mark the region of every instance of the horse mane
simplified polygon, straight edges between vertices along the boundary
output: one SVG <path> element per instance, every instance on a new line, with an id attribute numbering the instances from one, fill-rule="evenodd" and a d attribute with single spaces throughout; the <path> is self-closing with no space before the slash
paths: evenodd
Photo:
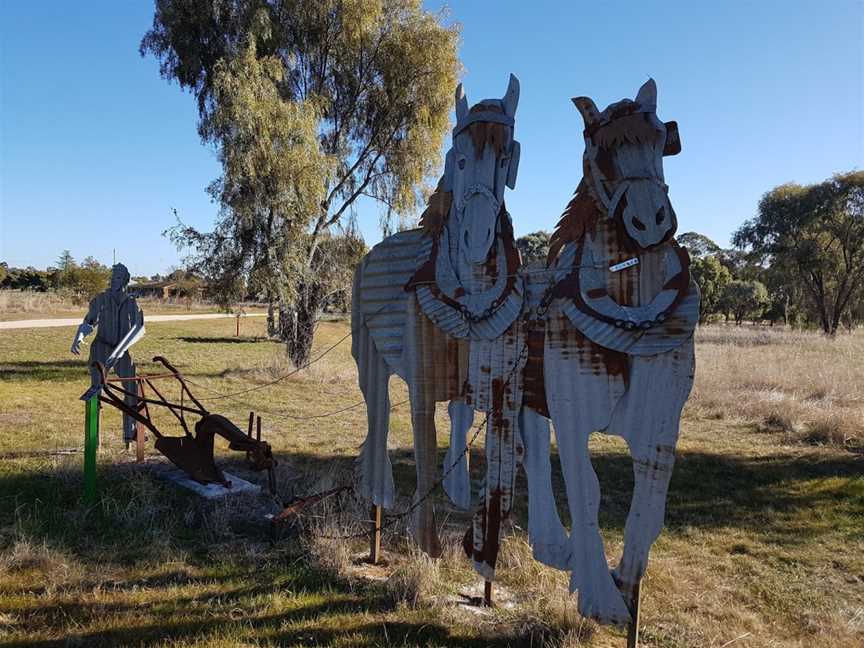
<path id="1" fill-rule="evenodd" d="M 452 192 L 444 191 L 444 179 L 442 175 L 436 188 L 427 201 L 427 206 L 421 215 L 419 222 L 419 226 L 426 232 L 436 237 L 440 234 L 448 218 L 452 201 Z"/>
<path id="2" fill-rule="evenodd" d="M 547 258 L 547 266 L 552 263 L 566 243 L 581 241 L 586 234 L 594 234 L 597 222 L 601 216 L 601 212 L 589 188 L 584 176 L 576 190 L 573 197 L 565 209 L 550 239 L 550 246 Z"/>
<path id="3" fill-rule="evenodd" d="M 481 159 L 487 145 L 491 147 L 496 159 L 500 158 L 506 150 L 507 142 L 507 126 L 501 123 L 485 122 L 473 122 L 468 128 L 473 144 L 476 159 Z M 482 102 L 471 108 L 470 112 L 504 112 L 499 105 Z"/>
<path id="4" fill-rule="evenodd" d="M 657 136 L 657 131 L 652 123 L 647 119 L 643 113 L 635 113 L 612 118 L 612 120 L 597 127 L 592 133 L 592 140 L 597 147 L 608 149 L 614 149 L 626 144 L 641 144 L 654 142 Z"/>

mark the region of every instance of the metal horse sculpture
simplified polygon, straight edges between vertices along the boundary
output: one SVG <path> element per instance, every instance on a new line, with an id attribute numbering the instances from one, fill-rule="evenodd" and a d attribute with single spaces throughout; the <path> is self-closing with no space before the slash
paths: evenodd
<path id="1" fill-rule="evenodd" d="M 422 217 L 420 229 L 399 233 L 377 244 L 360 264 L 355 276 L 352 310 L 353 354 L 359 369 L 359 381 L 368 410 L 368 435 L 358 459 L 361 492 L 376 505 L 391 508 L 395 500 L 392 469 L 387 452 L 389 410 L 388 381 L 394 372 L 409 384 L 417 479 L 414 532 L 421 549 L 434 556 L 441 554 L 432 503 L 424 498 L 435 485 L 437 444 L 434 418 L 436 402 L 449 401 L 452 440 L 445 462 L 445 489 L 455 504 L 468 509 L 471 503 L 465 447 L 475 410 L 490 412 L 486 442 L 487 470 L 484 500 L 475 517 L 473 534 L 466 534 L 466 548 L 481 576 L 493 580 L 501 522 L 510 511 L 516 460 L 521 448 L 515 424 L 521 402 L 519 315 L 525 298 L 511 222 L 503 201 L 505 187 L 515 187 L 520 145 L 512 138 L 520 85 L 512 74 L 504 99 L 487 99 L 470 108 L 460 84 L 456 92 L 457 122 L 445 164 L 445 172 Z"/>
<path id="2" fill-rule="evenodd" d="M 579 592 L 579 612 L 603 622 L 622 624 L 630 621 L 629 602 L 645 570 L 649 549 L 663 527 L 667 490 L 673 466 L 681 411 L 691 389 L 694 371 L 693 333 L 698 316 L 699 293 L 689 274 L 689 258 L 673 239 L 677 225 L 664 180 L 663 157 L 681 151 L 675 122 L 662 123 L 656 116 L 656 85 L 651 79 L 640 88 L 635 100 L 624 99 L 599 112 L 591 99 L 582 96 L 573 100 L 585 122 L 584 176 L 553 235 L 549 254 L 551 281 L 530 277 L 529 304 L 540 300 L 545 316 L 528 335 L 530 350 L 526 372 L 523 426 L 529 494 L 529 531 L 537 559 L 572 572 L 570 590 Z M 589 456 L 588 439 L 595 430 L 625 438 L 633 460 L 635 484 L 625 530 L 623 555 L 616 569 L 610 574 L 598 525 L 599 485 Z M 571 521 L 569 538 L 557 515 L 548 466 L 549 426 L 538 414 L 551 418 L 555 428 Z"/>

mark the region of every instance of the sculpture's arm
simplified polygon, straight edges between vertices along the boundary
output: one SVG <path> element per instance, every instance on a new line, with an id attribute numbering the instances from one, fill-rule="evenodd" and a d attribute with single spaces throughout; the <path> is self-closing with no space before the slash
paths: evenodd
<path id="1" fill-rule="evenodd" d="M 128 350 L 133 345 L 143 337 L 145 333 L 143 311 L 135 304 L 135 323 L 132 327 L 112 352 L 105 362 L 106 369 L 110 369 Z"/>
<path id="2" fill-rule="evenodd" d="M 83 321 L 79 326 L 77 330 L 70 350 L 73 355 L 80 355 L 80 345 L 84 340 L 94 329 L 98 323 L 99 305 L 99 295 L 90 302 L 88 311 Z"/>

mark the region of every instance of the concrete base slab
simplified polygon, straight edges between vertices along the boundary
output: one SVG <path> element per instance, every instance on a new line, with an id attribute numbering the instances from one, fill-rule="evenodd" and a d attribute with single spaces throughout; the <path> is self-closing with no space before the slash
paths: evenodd
<path id="1" fill-rule="evenodd" d="M 189 478 L 185 472 L 173 466 L 166 466 L 155 471 L 157 476 L 189 490 L 206 499 L 213 500 L 239 494 L 257 494 L 261 493 L 261 487 L 257 485 L 223 471 L 225 477 L 231 484 L 231 488 L 226 488 L 220 484 L 201 484 Z"/>

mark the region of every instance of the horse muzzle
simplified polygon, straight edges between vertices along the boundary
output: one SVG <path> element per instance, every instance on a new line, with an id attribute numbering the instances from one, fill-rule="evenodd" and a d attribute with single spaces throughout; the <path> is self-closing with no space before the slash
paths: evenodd
<path id="1" fill-rule="evenodd" d="M 652 179 L 640 179 L 638 181 L 630 180 L 616 193 L 617 200 L 614 200 L 613 213 L 619 214 L 626 231 L 630 238 L 642 248 L 646 248 L 656 245 L 665 240 L 677 229 L 677 221 L 666 191 L 665 185 Z"/>
<path id="2" fill-rule="evenodd" d="M 459 246 L 462 250 L 465 258 L 470 264 L 481 264 L 486 260 L 495 237 L 500 204 L 493 192 L 483 185 L 475 185 L 465 192 L 460 205 L 460 223 Z"/>

